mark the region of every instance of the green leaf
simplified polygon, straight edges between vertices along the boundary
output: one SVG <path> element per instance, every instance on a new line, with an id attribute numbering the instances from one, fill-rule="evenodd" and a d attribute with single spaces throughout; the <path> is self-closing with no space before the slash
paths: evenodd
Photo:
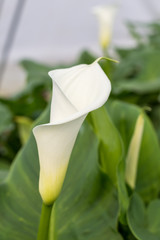
<path id="1" fill-rule="evenodd" d="M 154 126 L 156 130 L 157 136 L 158 134 L 159 141 L 160 143 L 160 109 L 159 102 L 157 106 L 156 104 L 152 109 L 152 110 L 149 114 L 149 116 L 151 119 Z"/>
<path id="2" fill-rule="evenodd" d="M 32 123 L 33 123 L 32 120 L 26 117 L 22 117 L 18 116 L 15 119 L 15 120 L 18 126 L 19 134 L 21 141 L 22 144 L 25 144 L 27 141 L 30 135 Z"/>
<path id="3" fill-rule="evenodd" d="M 132 53 L 127 56 L 124 61 L 121 61 L 119 65 L 118 65 L 113 77 L 113 93 L 120 94 L 118 93 L 126 92 L 140 94 L 138 95 L 152 93 L 156 92 L 160 90 L 160 70 L 159 66 L 160 58 L 160 51 L 151 49 L 150 48 L 146 48 L 141 50 L 138 49 Z"/>
<path id="4" fill-rule="evenodd" d="M 127 216 L 128 222 L 129 225 L 132 232 L 138 240 L 159 240 L 160 238 L 160 200 L 157 199 L 151 202 L 147 208 L 145 208 L 145 206 L 141 198 L 136 194 L 134 194 L 131 199 L 130 205 Z"/>
<path id="5" fill-rule="evenodd" d="M 5 132 L 9 132 L 12 128 L 13 130 L 14 124 L 13 126 L 12 119 L 13 117 L 11 112 L 8 107 L 4 104 L 0 103 L 0 134 L 1 134 Z"/>
<path id="6" fill-rule="evenodd" d="M 110 178 L 116 185 L 117 181 L 117 168 L 118 164 L 122 158 L 123 156 L 123 147 L 120 135 L 112 122 L 109 116 L 105 107 L 101 107 L 101 108 L 90 113 L 89 120 L 93 127 L 94 131 L 98 137 L 100 144 L 99 142 L 99 147 L 100 163 L 102 168 L 107 174 Z"/>
<path id="7" fill-rule="evenodd" d="M 15 137 L 16 126 L 13 120 L 13 115 L 7 105 L 0 102 L 0 162 L 4 159 L 9 162 L 12 160 L 15 155 L 15 153 L 17 149 L 18 146 L 19 148 L 19 143 Z M 14 141 L 13 139 L 14 136 Z"/>
<path id="8" fill-rule="evenodd" d="M 76 239 L 82 239 L 91 240 L 104 239 L 123 240 L 116 228 L 117 224 L 118 203 L 116 190 L 105 174 L 99 169 L 98 160 L 98 142 L 88 124 L 84 124 L 81 129 L 73 151 L 63 189 L 56 203 L 56 224 L 57 240 Z M 35 240 L 37 233 L 41 207 L 41 200 L 38 191 L 38 183 L 39 167 L 36 144 L 32 134 L 30 139 L 18 155 L 12 166 L 9 174 L 5 181 L 0 186 L 0 239 L 7 240 L 11 239 L 16 240 L 22 239 L 27 240 Z M 48 122 L 48 113 L 47 113 L 36 123 Z M 53 226 L 52 222 L 51 227 L 51 234 Z"/>
<path id="9" fill-rule="evenodd" d="M 107 111 L 106 111 L 105 107 L 101 107 L 101 108 L 95 111 L 91 112 L 88 118 L 89 122 L 91 123 L 94 130 L 99 139 L 99 159 L 102 170 L 107 173 L 107 174 L 117 186 L 118 188 L 119 211 L 119 219 L 122 224 L 126 224 L 126 212 L 128 208 L 129 202 L 127 190 L 126 188 L 124 175 L 125 169 L 123 154 L 123 145 L 121 137 L 118 131 L 109 116 Z"/>
<path id="10" fill-rule="evenodd" d="M 126 224 L 126 213 L 128 206 L 129 202 L 127 190 L 125 185 L 124 172 L 124 168 L 123 149 L 123 145 L 121 137 L 118 131 L 110 118 L 108 113 L 105 108 L 106 107 L 101 107 L 101 108 L 95 111 L 91 112 L 89 116 L 88 115 L 88 119 L 94 130 L 94 131 L 98 137 L 99 141 L 99 157 L 100 165 L 102 169 L 110 178 L 116 186 L 118 186 L 119 211 L 119 219 L 121 223 Z"/>
<path id="11" fill-rule="evenodd" d="M 30 72 L 35 73 L 41 75 L 44 73 L 45 73 L 51 70 L 51 67 L 48 66 L 40 63 L 35 62 L 31 60 L 22 60 L 20 63 L 25 70 L 29 73 L 32 73 Z"/>
<path id="12" fill-rule="evenodd" d="M 77 65 L 78 64 L 90 64 L 94 62 L 97 58 L 97 56 L 94 56 L 92 53 L 85 50 L 80 54 L 80 55 L 78 59 Z"/>
<path id="13" fill-rule="evenodd" d="M 45 79 L 41 77 L 41 82 L 35 81 L 29 83 L 23 91 L 9 99 L 4 99 L 2 100 L 8 107 L 14 116 L 23 116 L 28 117 L 34 120 L 36 119 L 45 108 L 50 97 L 50 93 L 48 91 L 48 87 L 45 87 L 44 84 Z M 49 81 L 51 85 L 51 81 L 48 79 L 48 83 Z"/>
<path id="14" fill-rule="evenodd" d="M 139 154 L 138 165 L 135 190 L 140 193 L 144 200 L 148 201 L 157 197 L 160 189 L 160 150 L 158 140 L 154 129 L 148 117 L 143 112 L 144 120 L 144 128 L 140 151 Z M 129 145 L 132 137 L 136 122 L 137 118 L 142 111 L 140 108 L 134 105 L 118 101 L 114 101 L 107 104 L 107 108 L 112 119 L 120 133 L 123 140 L 125 152 L 125 157 L 127 154 Z"/>
<path id="15" fill-rule="evenodd" d="M 8 174 L 8 170 L 6 169 L 0 169 L 0 183 L 6 178 Z"/>
<path id="16" fill-rule="evenodd" d="M 128 194 L 125 182 L 125 164 L 124 160 L 125 159 L 121 160 L 118 166 L 117 174 L 118 178 L 118 190 L 119 206 L 119 220 L 121 224 L 126 225 L 127 225 L 126 214 L 128 209 L 129 203 L 129 194 Z"/>
<path id="17" fill-rule="evenodd" d="M 1 159 L 0 164 L 0 183 L 6 178 L 9 171 L 9 168 L 10 166 L 5 159 Z"/>
<path id="18" fill-rule="evenodd" d="M 130 35 L 136 40 L 137 44 L 142 44 L 143 43 L 141 34 L 139 33 L 137 27 L 136 29 L 136 25 L 130 22 L 127 22 L 127 25 Z"/>

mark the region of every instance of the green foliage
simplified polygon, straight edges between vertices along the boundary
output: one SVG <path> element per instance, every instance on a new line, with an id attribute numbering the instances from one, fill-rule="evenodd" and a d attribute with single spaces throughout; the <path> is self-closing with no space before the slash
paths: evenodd
<path id="1" fill-rule="evenodd" d="M 150 48 L 148 49 L 136 50 L 131 54 L 128 55 L 125 59 L 125 61 L 120 62 L 119 67 L 118 65 L 117 69 L 113 75 L 113 82 L 114 80 L 113 89 L 113 93 L 118 94 L 125 92 L 131 92 L 135 93 L 139 95 L 144 94 L 157 93 L 160 89 L 160 70 L 159 66 L 160 58 L 160 51 L 151 49 Z"/>
<path id="2" fill-rule="evenodd" d="M 139 192 L 145 201 L 148 201 L 158 196 L 160 189 L 160 149 L 158 141 L 157 136 L 149 119 L 146 114 L 143 113 L 144 119 L 144 128 L 142 140 L 139 157 L 138 162 L 137 176 L 136 185 L 136 191 Z M 139 107 L 127 103 L 116 101 L 108 102 L 107 107 L 112 119 L 120 134 L 122 138 L 124 144 L 125 154 L 125 158 L 128 151 L 129 144 L 131 140 L 135 125 L 137 118 L 142 111 Z"/>
<path id="3" fill-rule="evenodd" d="M 27 72 L 28 76 L 27 79 L 26 86 L 23 91 L 7 99 L 1 99 L 1 101 L 9 107 L 12 112 L 14 116 L 26 116 L 34 120 L 40 115 L 46 106 L 50 98 L 51 80 L 48 75 L 48 71 L 52 69 L 51 68 L 34 63 L 26 60 L 21 63 Z"/>
<path id="4" fill-rule="evenodd" d="M 4 104 L 0 103 L 0 117 L 1 115 L 0 120 L 0 134 L 2 134 L 2 133 L 10 131 L 13 127 L 12 119 L 12 115 L 9 109 Z"/>
<path id="5" fill-rule="evenodd" d="M 89 119 L 97 136 L 98 136 L 99 142 L 99 148 L 100 164 L 104 172 L 110 177 L 114 184 L 118 183 L 117 182 L 117 167 L 123 155 L 123 148 L 120 135 L 119 134 L 117 130 L 113 124 L 109 116 L 105 107 L 101 107 L 101 108 L 97 110 L 90 113 L 90 115 Z"/>
<path id="6" fill-rule="evenodd" d="M 1 161 L 5 158 L 7 162 L 10 162 L 14 157 L 18 150 L 17 144 L 19 147 L 19 142 L 17 138 L 15 138 L 14 137 L 14 134 L 16 130 L 16 128 L 15 124 L 13 120 L 13 115 L 9 108 L 4 104 L 0 102 L 0 157 Z M 13 137 L 14 139 L 14 143 L 13 141 Z"/>
<path id="7" fill-rule="evenodd" d="M 56 212 L 55 223 L 57 235 L 57 239 L 97 239 L 106 239 L 123 240 L 117 230 L 117 220 L 118 206 L 117 193 L 116 189 L 105 174 L 100 169 L 98 163 L 98 142 L 88 124 L 84 124 L 80 133 L 73 151 L 67 174 L 62 192 L 56 203 Z M 13 240 L 25 239 L 27 240 L 36 239 L 41 206 L 41 200 L 38 191 L 38 183 L 39 167 L 36 144 L 32 134 L 28 142 L 18 155 L 15 160 L 6 179 L 0 186 L 0 239 Z M 45 112 L 37 124 L 48 121 L 48 112 Z M 92 148 L 89 147 L 91 144 Z"/>
<path id="8" fill-rule="evenodd" d="M 26 118 L 30 119 L 29 121 L 35 120 L 42 112 L 48 103 L 50 98 L 51 86 L 51 81 L 47 74 L 50 68 L 39 64 L 34 63 L 30 61 L 23 61 L 22 64 L 26 70 L 28 74 L 26 86 L 24 90 L 14 96 L 7 98 L 1 98 L 0 101 L 0 160 L 4 159 L 8 162 L 12 162 L 18 151 L 21 148 L 24 141 L 22 141 L 22 129 L 22 125 L 17 120 L 17 118 Z"/>
<path id="9" fill-rule="evenodd" d="M 27 141 L 29 137 L 31 130 L 32 126 L 32 122 L 29 118 L 25 117 L 16 117 L 16 120 L 15 120 L 18 126 L 19 134 L 21 141 L 22 144 L 25 144 Z"/>
<path id="10" fill-rule="evenodd" d="M 6 178 L 9 171 L 9 166 L 10 166 L 6 161 L 1 159 L 0 164 L 0 183 Z"/>
<path id="11" fill-rule="evenodd" d="M 137 43 L 137 47 L 126 49 L 115 49 L 120 61 L 119 65 L 109 61 L 101 61 L 100 64 L 104 71 L 111 80 L 112 86 L 112 91 L 110 99 L 105 106 L 89 114 L 87 120 L 82 127 L 75 145 L 62 191 L 55 205 L 51 218 L 50 233 L 49 240 L 53 240 L 54 233 L 57 240 L 95 239 L 126 240 L 160 240 L 160 221 L 159 217 L 160 199 L 160 145 L 160 70 L 159 66 L 160 58 L 160 23 L 154 23 L 147 26 L 129 24 L 130 32 Z M 0 227 L 0 240 L 36 240 L 41 209 L 41 201 L 38 191 L 39 163 L 35 141 L 30 131 L 31 123 L 39 117 L 49 103 L 51 94 L 51 81 L 47 73 L 52 69 L 68 66 L 60 65 L 52 67 L 26 60 L 21 63 L 28 74 L 25 90 L 7 99 L 0 99 Z M 144 119 L 144 126 L 137 167 L 135 188 L 131 189 L 126 182 L 126 159 L 137 119 L 141 113 Z M 92 62 L 98 57 L 84 50 L 76 62 L 70 64 L 70 66 L 77 64 Z M 35 124 L 49 122 L 48 108 Z M 150 107 L 151 111 L 145 113 L 142 107 Z M 148 34 L 141 34 L 140 29 L 147 30 Z M 29 141 L 25 142 L 30 134 Z"/>
<path id="12" fill-rule="evenodd" d="M 159 240 L 160 238 L 160 200 L 158 199 L 151 201 L 147 208 L 145 206 L 143 202 L 140 197 L 136 194 L 134 194 L 131 199 L 130 205 L 127 216 L 129 225 L 132 231 L 138 240 Z"/>

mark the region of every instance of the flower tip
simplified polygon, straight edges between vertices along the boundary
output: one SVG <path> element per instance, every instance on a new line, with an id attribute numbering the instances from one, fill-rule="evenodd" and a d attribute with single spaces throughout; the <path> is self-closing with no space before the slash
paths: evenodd
<path id="1" fill-rule="evenodd" d="M 119 61 L 111 58 L 103 57 L 100 57 L 94 61 L 97 62 L 97 63 L 102 60 L 104 60 L 111 61 L 115 63 L 119 63 Z"/>
<path id="2" fill-rule="evenodd" d="M 104 17 L 102 16 L 106 17 L 106 14 L 112 14 L 113 17 L 116 13 L 119 7 L 119 5 L 117 4 L 113 4 L 111 5 L 99 5 L 92 7 L 91 11 L 92 13 L 92 14 L 102 17 Z"/>
<path id="3" fill-rule="evenodd" d="M 52 70 L 48 72 L 48 74 L 52 79 L 53 75 L 54 70 Z"/>

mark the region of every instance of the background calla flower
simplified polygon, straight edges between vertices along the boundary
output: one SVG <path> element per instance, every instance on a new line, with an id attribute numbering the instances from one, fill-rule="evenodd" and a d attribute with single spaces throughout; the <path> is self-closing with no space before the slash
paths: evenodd
<path id="1" fill-rule="evenodd" d="M 99 23 L 99 36 L 100 44 L 102 48 L 102 49 L 106 49 L 108 46 L 110 42 L 112 34 L 113 24 L 115 16 L 117 9 L 117 7 L 115 6 L 109 5 L 111 6 L 97 6 L 93 8 L 93 13 L 97 16 Z"/>
<path id="2" fill-rule="evenodd" d="M 68 165 L 69 160 L 77 135 L 80 128 L 85 118 L 89 112 L 102 106 L 108 98 L 111 89 L 110 82 L 96 60 L 95 62 L 89 65 L 84 65 L 86 64 L 76 66 L 66 69 L 60 69 L 49 72 L 49 74 L 53 81 L 53 91 L 50 115 L 50 123 L 37 126 L 32 130 L 36 139 L 38 149 L 40 164 L 40 171 L 39 190 L 44 203 L 49 204 L 53 203 L 59 195 L 64 179 Z"/>

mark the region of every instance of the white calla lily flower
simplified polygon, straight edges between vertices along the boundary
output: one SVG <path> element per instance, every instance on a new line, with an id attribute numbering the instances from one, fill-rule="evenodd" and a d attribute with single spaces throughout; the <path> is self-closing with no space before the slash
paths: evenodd
<path id="1" fill-rule="evenodd" d="M 113 28 L 113 24 L 116 12 L 118 7 L 110 5 L 108 6 L 97 6 L 93 8 L 93 13 L 97 16 L 99 23 L 99 36 L 100 44 L 102 48 L 102 49 L 106 49 L 108 46 L 111 40 L 112 32 Z"/>
<path id="2" fill-rule="evenodd" d="M 49 74 L 53 81 L 53 91 L 50 115 L 50 123 L 37 126 L 33 129 L 33 131 L 37 144 L 40 163 L 40 169 L 39 190 L 42 198 L 45 204 L 52 204 L 56 199 L 60 193 L 67 169 L 70 157 L 77 135 L 82 124 L 88 113 L 102 106 L 108 98 L 111 88 L 110 82 L 98 63 L 99 59 L 90 65 L 83 64 L 66 69 L 61 69 L 50 71 Z"/>

